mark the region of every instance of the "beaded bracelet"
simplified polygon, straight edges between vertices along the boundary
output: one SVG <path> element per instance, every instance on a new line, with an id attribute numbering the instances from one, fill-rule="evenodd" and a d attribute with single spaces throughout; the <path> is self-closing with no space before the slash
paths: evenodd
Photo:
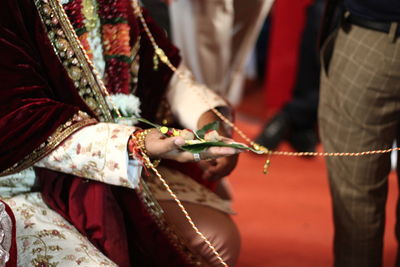
<path id="1" fill-rule="evenodd" d="M 145 143 L 146 136 L 151 132 L 151 129 L 147 129 L 145 130 L 139 129 L 141 130 L 137 130 L 131 134 L 130 142 L 129 143 L 129 148 L 131 152 L 132 150 L 132 155 L 135 156 L 142 155 L 138 157 L 140 158 L 142 157 L 144 158 L 143 162 L 146 168 L 157 167 L 162 159 L 156 159 L 152 162 L 152 166 L 150 166 L 150 165 L 146 159 L 146 158 L 150 160 L 148 155 L 148 151 L 146 150 Z"/>
<path id="2" fill-rule="evenodd" d="M 128 153 L 131 158 L 141 158 L 141 154 L 139 148 L 136 143 L 136 137 L 134 137 L 134 133 L 142 130 L 136 130 L 136 131 L 132 133 L 128 141 L 128 146 L 127 144 L 128 149 Z"/>

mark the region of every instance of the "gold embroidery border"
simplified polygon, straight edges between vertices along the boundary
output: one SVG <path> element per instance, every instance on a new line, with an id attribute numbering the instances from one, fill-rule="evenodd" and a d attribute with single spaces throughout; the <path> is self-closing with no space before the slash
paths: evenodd
<path id="1" fill-rule="evenodd" d="M 202 258 L 199 254 L 191 250 L 184 240 L 178 235 L 176 229 L 165 220 L 164 211 L 157 201 L 153 196 L 151 192 L 143 178 L 140 180 L 138 189 L 135 189 L 145 207 L 152 217 L 158 226 L 168 238 L 171 244 L 184 259 L 188 263 L 192 266 L 208 267 L 209 265 L 206 260 Z"/>
<path id="2" fill-rule="evenodd" d="M 68 137 L 73 133 L 83 127 L 89 125 L 93 124 L 97 122 L 97 120 L 89 117 L 86 113 L 80 111 L 74 115 L 72 119 L 69 120 L 65 123 L 57 128 L 55 132 L 43 143 L 31 153 L 23 159 L 7 169 L 0 173 L 0 177 L 17 173 L 25 169 L 31 167 L 35 163 L 40 160 L 52 151 Z"/>
<path id="3" fill-rule="evenodd" d="M 72 80 L 75 79 L 71 72 L 73 68 L 79 68 L 88 82 L 89 86 L 82 85 L 81 81 L 74 81 L 74 84 L 83 100 L 94 112 L 99 117 L 100 121 L 114 121 L 103 94 L 98 80 L 85 56 L 84 52 L 79 44 L 79 40 L 76 35 L 64 10 L 58 0 L 35 0 L 35 4 L 41 19 L 52 45 L 53 49 Z M 176 233 L 172 226 L 168 224 L 164 216 L 164 211 L 150 192 L 145 182 L 141 178 L 140 185 L 140 189 L 136 190 L 141 200 L 159 227 L 167 236 L 171 243 L 184 258 L 189 263 L 194 266 L 208 266 L 205 260 L 200 258 L 199 253 L 194 253 Z M 75 55 L 68 57 L 68 51 L 59 45 L 65 40 L 69 44 L 68 48 L 72 50 Z M 43 157 L 45 153 L 39 158 L 34 150 L 32 158 L 38 157 L 36 161 Z M 18 168 L 18 170 L 13 170 L 10 174 L 17 172 L 25 168 Z M 0 173 L 0 176 L 8 174 Z M 97 99 L 97 103 L 92 102 Z M 97 106 L 101 108 L 96 110 Z M 34 164 L 30 161 L 30 165 Z"/>
<path id="4" fill-rule="evenodd" d="M 0 243 L 0 264 L 5 264 L 8 262 L 10 249 L 12 245 L 12 233 L 13 227 L 17 227 L 14 225 L 12 220 L 10 216 L 7 212 L 6 210 L 6 206 L 5 202 L 0 201 L 0 232 L 3 237 Z"/>
<path id="5" fill-rule="evenodd" d="M 100 121 L 106 121 L 110 122 L 114 120 L 100 85 L 101 81 L 99 81 L 97 75 L 95 75 L 94 70 L 88 61 L 77 36 L 63 8 L 58 0 L 35 0 L 35 4 L 54 51 L 73 82 L 80 96 L 88 106 L 98 117 Z"/>

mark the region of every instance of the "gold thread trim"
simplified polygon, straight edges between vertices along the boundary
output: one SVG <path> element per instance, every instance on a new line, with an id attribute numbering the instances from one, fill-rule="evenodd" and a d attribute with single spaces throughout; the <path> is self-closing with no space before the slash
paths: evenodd
<path id="1" fill-rule="evenodd" d="M 17 173 L 25 169 L 30 167 L 37 162 L 47 155 L 53 150 L 61 143 L 73 133 L 83 127 L 97 122 L 97 120 L 89 117 L 86 113 L 80 111 L 73 116 L 70 120 L 58 127 L 54 133 L 43 143 L 31 153 L 23 159 L 12 166 L 8 168 L 2 172 L 0 172 L 0 176 L 4 176 L 12 174 Z"/>
<path id="2" fill-rule="evenodd" d="M 95 113 L 101 121 L 113 121 L 112 115 L 105 100 L 101 90 L 98 79 L 94 72 L 85 56 L 85 53 L 79 44 L 79 40 L 76 35 L 64 10 L 57 0 L 35 0 L 35 4 L 52 45 L 53 49 L 66 70 L 70 74 L 70 78 L 74 81 L 74 75 L 71 75 L 72 67 L 83 69 L 83 76 L 85 76 L 90 86 L 86 90 L 90 89 L 98 103 L 94 105 L 89 102 L 90 98 L 85 98 L 86 92 L 82 90 L 80 84 L 76 80 L 74 84 L 83 100 Z M 166 221 L 163 211 L 148 189 L 145 181 L 141 180 L 141 190 L 136 190 L 140 198 L 159 227 L 167 236 L 171 243 L 185 259 L 193 266 L 209 266 L 204 259 L 200 259 L 198 253 L 193 253 L 190 249 Z M 61 51 L 60 45 L 64 40 L 69 43 L 69 48 L 71 48 L 76 56 L 70 56 L 68 61 L 64 59 L 68 57 L 68 51 Z M 101 112 L 95 110 L 95 106 L 99 106 Z M 74 58 L 79 64 L 74 63 L 71 67 Z M 60 38 L 60 36 L 67 38 L 65 39 Z M 51 20 L 56 17 L 55 21 Z M 4 175 L 0 172 L 0 176 Z"/>
<path id="3" fill-rule="evenodd" d="M 80 96 L 88 106 L 98 117 L 102 121 L 114 121 L 106 100 L 102 92 L 99 79 L 93 72 L 94 71 L 85 56 L 85 53 L 80 45 L 80 41 L 77 37 L 64 10 L 58 0 L 36 0 L 35 4 L 51 44 L 58 58 L 69 75 L 70 79 L 74 82 L 74 86 L 76 87 Z"/>

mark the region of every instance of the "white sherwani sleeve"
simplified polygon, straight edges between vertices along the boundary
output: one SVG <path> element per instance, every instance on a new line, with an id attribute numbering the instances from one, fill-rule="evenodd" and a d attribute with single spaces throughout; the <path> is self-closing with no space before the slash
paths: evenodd
<path id="1" fill-rule="evenodd" d="M 230 117 L 230 108 L 228 108 L 228 103 L 212 90 L 194 81 L 192 74 L 182 63 L 178 69 L 178 73 L 184 76 L 184 79 L 179 78 L 177 73 L 175 73 L 170 82 L 167 94 L 167 99 L 171 107 L 172 112 L 182 126 L 193 130 L 197 130 L 197 123 L 202 114 L 208 111 L 212 108 L 217 108 L 226 116 Z"/>
<path id="2" fill-rule="evenodd" d="M 130 136 L 135 129 L 134 127 L 110 123 L 98 123 L 98 124 L 85 127 L 72 135 L 50 154 L 34 165 L 37 167 L 41 167 L 65 173 L 76 175 L 80 177 L 102 182 L 109 184 L 123 186 L 135 189 L 138 185 L 142 168 L 141 162 L 135 159 L 129 160 L 127 148 L 127 144 Z"/>

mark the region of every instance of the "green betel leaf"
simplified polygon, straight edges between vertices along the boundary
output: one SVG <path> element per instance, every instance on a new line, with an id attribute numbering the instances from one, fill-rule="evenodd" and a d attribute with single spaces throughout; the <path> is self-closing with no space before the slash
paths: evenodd
<path id="1" fill-rule="evenodd" d="M 196 130 L 196 134 L 199 138 L 203 139 L 205 135 L 206 132 L 210 130 L 218 130 L 220 125 L 219 122 L 220 121 L 216 121 L 206 125 L 202 128 L 197 131 Z"/>
<path id="2" fill-rule="evenodd" d="M 206 125 L 202 128 L 196 132 L 194 132 L 196 139 L 192 140 L 194 143 L 183 145 L 181 149 L 193 153 L 199 153 L 205 150 L 210 147 L 216 146 L 223 147 L 230 147 L 238 149 L 246 150 L 251 151 L 258 154 L 263 154 L 264 152 L 256 150 L 244 144 L 235 142 L 231 143 L 227 143 L 220 141 L 212 142 L 208 141 L 204 141 L 204 136 L 207 131 L 212 130 L 218 130 L 220 125 L 218 120 L 214 122 Z M 143 118 L 137 118 L 137 120 L 156 128 L 160 129 L 162 126 L 151 122 Z"/>
<path id="3" fill-rule="evenodd" d="M 220 142 L 204 142 L 193 144 L 188 144 L 181 147 L 184 150 L 193 153 L 198 153 L 202 152 L 208 148 L 211 147 L 215 146 L 224 147 L 229 147 L 251 151 L 258 154 L 263 154 L 263 152 L 261 151 L 256 150 L 243 144 L 239 143 L 226 143 L 222 142 L 218 141 Z"/>

